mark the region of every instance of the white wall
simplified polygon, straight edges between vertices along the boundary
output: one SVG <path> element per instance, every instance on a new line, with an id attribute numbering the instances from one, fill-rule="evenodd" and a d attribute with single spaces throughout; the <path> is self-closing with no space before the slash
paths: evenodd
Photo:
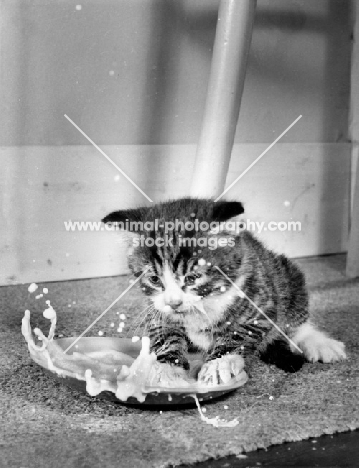
<path id="1" fill-rule="evenodd" d="M 0 222 L 2 227 L 0 243 L 2 283 L 115 274 L 125 271 L 124 250 L 110 233 L 70 235 L 63 230 L 63 221 L 68 219 L 99 220 L 108 210 L 148 203 L 125 179 L 115 182 L 116 171 L 62 115 L 67 114 L 98 144 L 155 200 L 186 194 L 202 117 L 215 28 L 217 0 L 94 0 L 78 1 L 1 0 L 1 101 L 0 130 L 1 160 L 0 187 L 2 195 Z M 286 136 L 274 152 L 268 154 L 227 196 L 244 200 L 250 218 L 282 220 L 290 215 L 283 205 L 284 200 L 295 202 L 294 215 L 306 227 L 299 237 L 287 234 L 262 235 L 269 246 L 295 256 L 344 251 L 346 247 L 350 164 L 350 149 L 347 141 L 350 58 L 349 2 L 337 0 L 259 0 L 245 88 L 228 183 L 301 113 L 304 117 Z"/>
<path id="2" fill-rule="evenodd" d="M 87 144 L 82 136 L 71 127 L 63 117 L 64 112 L 75 120 L 99 144 L 197 144 L 208 79 L 218 0 L 85 0 L 79 12 L 74 7 L 82 1 L 24 0 L 2 0 L 1 60 L 2 102 L 0 145 L 56 145 Z M 351 2 L 345 0 L 259 0 L 246 82 L 236 142 L 271 142 L 299 113 L 304 115 L 302 123 L 285 138 L 287 142 L 346 142 L 349 87 L 350 33 L 348 11 Z"/>

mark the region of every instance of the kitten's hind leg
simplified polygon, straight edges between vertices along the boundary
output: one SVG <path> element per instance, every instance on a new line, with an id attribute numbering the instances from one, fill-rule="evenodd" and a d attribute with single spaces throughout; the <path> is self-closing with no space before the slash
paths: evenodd
<path id="1" fill-rule="evenodd" d="M 344 343 L 329 337 L 328 335 L 318 329 L 308 321 L 298 327 L 291 339 L 303 352 L 308 360 L 313 362 L 320 361 L 328 363 L 346 359 L 345 347 Z M 298 352 L 291 343 L 291 350 L 294 352 Z"/>

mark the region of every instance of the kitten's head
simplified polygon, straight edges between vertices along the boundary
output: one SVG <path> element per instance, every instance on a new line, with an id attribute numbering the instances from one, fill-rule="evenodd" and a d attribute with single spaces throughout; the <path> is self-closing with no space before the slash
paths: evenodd
<path id="1" fill-rule="evenodd" d="M 216 267 L 217 266 L 232 280 L 236 278 L 236 273 L 241 263 L 241 254 L 239 244 L 239 238 L 226 231 L 213 232 L 213 227 L 243 213 L 244 210 L 240 202 L 220 201 L 216 203 L 212 200 L 186 198 L 158 204 L 148 207 L 113 212 L 103 219 L 104 223 L 120 224 L 122 228 L 131 232 L 133 241 L 128 258 L 130 268 L 137 278 L 145 271 L 141 281 L 142 290 L 151 300 L 157 310 L 169 315 L 174 319 L 181 320 L 187 315 L 201 309 L 201 299 L 224 294 L 231 284 Z"/>

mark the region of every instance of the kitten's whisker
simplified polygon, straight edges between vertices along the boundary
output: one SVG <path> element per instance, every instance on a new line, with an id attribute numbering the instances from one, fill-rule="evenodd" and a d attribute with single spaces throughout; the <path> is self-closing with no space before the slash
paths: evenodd
<path id="1" fill-rule="evenodd" d="M 144 326 L 144 333 L 148 334 L 149 336 L 150 332 L 150 331 L 153 325 L 155 326 L 156 324 L 156 318 L 158 314 L 158 310 L 153 306 L 152 310 L 151 308 L 151 312 L 147 317 L 147 319 Z"/>
<path id="2" fill-rule="evenodd" d="M 135 336 L 137 331 L 141 326 L 146 319 L 151 313 L 153 309 L 153 305 L 151 304 L 147 306 L 146 306 L 144 310 L 137 314 L 136 319 L 132 322 L 129 330 L 126 336 L 127 338 L 131 331 L 132 331 L 133 336 Z"/>
<path id="3" fill-rule="evenodd" d="M 150 333 L 150 330 L 153 328 L 155 328 L 157 322 L 156 317 L 157 319 L 158 311 L 156 310 L 154 310 L 153 313 L 147 322 L 145 326 L 145 331 L 146 333 Z"/>
<path id="4" fill-rule="evenodd" d="M 147 316 L 148 315 L 150 311 L 150 307 L 148 305 L 144 310 L 137 314 L 137 315 L 131 324 L 131 329 L 134 329 L 135 326 L 139 326 Z"/>
<path id="5" fill-rule="evenodd" d="M 151 309 L 151 308 L 147 306 L 144 310 L 137 314 L 137 315 L 131 325 L 132 327 L 133 328 L 135 327 L 133 326 L 138 326 L 147 316 L 150 313 Z"/>
<path id="6" fill-rule="evenodd" d="M 153 307 L 152 313 L 150 318 L 147 322 L 145 326 L 145 330 L 146 332 L 151 330 L 153 324 L 155 326 L 158 320 L 158 317 L 161 312 Z"/>

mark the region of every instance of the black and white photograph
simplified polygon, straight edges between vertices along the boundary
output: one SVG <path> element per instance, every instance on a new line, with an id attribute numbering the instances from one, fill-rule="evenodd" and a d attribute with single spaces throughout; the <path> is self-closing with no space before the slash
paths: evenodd
<path id="1" fill-rule="evenodd" d="M 359 467 L 359 0 L 0 0 L 0 468 L 148 468 Z"/>

